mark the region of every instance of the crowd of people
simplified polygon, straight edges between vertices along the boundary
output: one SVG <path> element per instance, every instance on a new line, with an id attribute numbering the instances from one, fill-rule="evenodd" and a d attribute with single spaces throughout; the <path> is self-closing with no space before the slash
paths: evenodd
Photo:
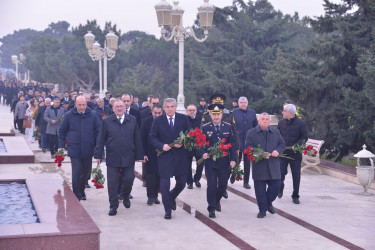
<path id="1" fill-rule="evenodd" d="M 24 85 L 22 82 L 0 81 L 0 93 L 3 105 L 8 105 L 14 116 L 14 127 L 23 135 L 28 128 L 30 143 L 35 142 L 35 136 L 42 151 L 51 153 L 52 160 L 58 150 L 66 150 L 71 159 L 72 171 L 72 189 L 78 200 L 86 200 L 85 188 L 90 188 L 89 182 L 93 156 L 99 164 L 104 160 L 107 167 L 107 182 L 110 207 L 109 216 L 116 215 L 120 200 L 127 209 L 131 207 L 131 193 L 135 177 L 134 170 L 136 160 L 142 162 L 142 172 L 143 186 L 147 187 L 146 196 L 146 205 L 161 204 L 158 196 L 160 192 L 165 212 L 164 219 L 172 219 L 172 210 L 176 210 L 176 198 L 185 189 L 200 188 L 203 169 L 207 180 L 207 207 L 210 219 L 216 217 L 215 211 L 222 212 L 221 199 L 228 198 L 227 185 L 234 167 L 243 160 L 244 175 L 243 184 L 244 189 L 251 189 L 250 174 L 251 170 L 259 212 L 256 217 L 261 218 L 266 217 L 266 212 L 273 214 L 275 210 L 272 204 L 277 197 L 282 198 L 287 167 L 290 164 L 293 180 L 292 202 L 300 205 L 299 194 L 302 155 L 292 149 L 295 144 L 301 144 L 308 139 L 306 123 L 296 116 L 296 107 L 288 101 L 284 104 L 283 117 L 275 128 L 270 125 L 270 115 L 264 112 L 257 117 L 255 111 L 249 108 L 248 99 L 243 96 L 232 101 L 233 111 L 224 108 L 225 94 L 215 94 L 210 97 L 208 106 L 204 98 L 199 98 L 199 105 L 189 104 L 184 115 L 176 112 L 177 104 L 175 98 L 167 98 L 161 103 L 158 96 L 151 95 L 141 104 L 139 98 L 129 94 L 114 97 L 108 91 L 102 99 L 99 95 L 82 93 L 75 91 L 57 92 L 37 84 Z M 211 146 L 223 139 L 232 145 L 226 157 L 211 160 L 209 147 L 188 151 L 180 144 L 172 144 L 179 136 L 180 132 L 200 128 Z M 266 152 L 262 160 L 252 163 L 244 153 L 247 147 L 258 147 L 258 144 Z M 203 157 L 203 162 L 197 165 L 193 176 L 192 165 L 194 157 L 197 163 Z M 170 180 L 173 176 L 177 182 L 171 190 Z M 288 155 L 288 158 L 279 158 L 280 154 Z M 165 152 L 158 156 L 156 150 Z"/>

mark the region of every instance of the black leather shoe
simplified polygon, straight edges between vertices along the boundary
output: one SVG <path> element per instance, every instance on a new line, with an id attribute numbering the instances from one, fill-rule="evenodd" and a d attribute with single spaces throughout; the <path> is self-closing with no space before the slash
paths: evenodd
<path id="1" fill-rule="evenodd" d="M 195 181 L 195 183 L 196 187 L 200 188 L 201 186 L 200 182 L 199 181 Z"/>
<path id="2" fill-rule="evenodd" d="M 248 183 L 244 183 L 243 186 L 245 189 L 251 189 L 251 187 Z"/>
<path id="3" fill-rule="evenodd" d="M 145 181 L 144 180 L 142 186 L 145 187 L 147 187 L 147 182 Z"/>
<path id="4" fill-rule="evenodd" d="M 266 216 L 266 212 L 265 211 L 261 211 L 257 214 L 257 218 L 264 218 Z"/>
<path id="5" fill-rule="evenodd" d="M 171 218 L 171 210 L 170 212 L 166 212 L 164 218 L 165 219 L 170 220 Z"/>
<path id="6" fill-rule="evenodd" d="M 187 184 L 187 188 L 189 189 L 193 189 L 193 184 Z"/>
<path id="7" fill-rule="evenodd" d="M 81 199 L 82 200 L 87 200 L 86 194 L 84 193 L 83 192 Z"/>
<path id="8" fill-rule="evenodd" d="M 221 212 L 221 205 L 219 201 L 216 205 L 215 210 L 219 212 Z"/>
<path id="9" fill-rule="evenodd" d="M 223 196 L 226 200 L 228 198 L 228 194 L 226 190 L 223 194 Z"/>
<path id="10" fill-rule="evenodd" d="M 282 198 L 283 194 L 283 192 L 284 186 L 282 185 L 278 193 L 278 198 Z"/>
<path id="11" fill-rule="evenodd" d="M 85 188 L 91 188 L 91 186 L 87 183 L 86 185 L 85 183 Z"/>
<path id="12" fill-rule="evenodd" d="M 123 200 L 123 198 L 121 194 L 116 196 L 118 197 L 118 200 Z"/>
<path id="13" fill-rule="evenodd" d="M 133 199 L 133 197 L 130 193 L 129 198 L 129 199 Z"/>
<path id="14" fill-rule="evenodd" d="M 130 200 L 128 198 L 127 200 L 123 200 L 123 204 L 126 208 L 130 208 L 131 204 Z"/>
<path id="15" fill-rule="evenodd" d="M 156 204 L 160 204 L 160 200 L 157 198 L 155 198 L 154 203 Z"/>
<path id="16" fill-rule="evenodd" d="M 269 205 L 268 203 L 268 212 L 272 214 L 275 214 L 275 210 L 271 202 Z"/>
<path id="17" fill-rule="evenodd" d="M 215 211 L 210 211 L 209 214 L 209 218 L 216 218 Z"/>
<path id="18" fill-rule="evenodd" d="M 110 216 L 115 216 L 117 213 L 117 209 L 113 208 L 111 208 L 108 214 Z"/>
<path id="19" fill-rule="evenodd" d="M 296 204 L 300 204 L 299 198 L 293 198 L 293 203 Z"/>
<path id="20" fill-rule="evenodd" d="M 154 199 L 152 198 L 148 198 L 147 203 L 147 205 L 151 206 L 154 202 Z"/>
<path id="21" fill-rule="evenodd" d="M 170 203 L 170 207 L 171 205 L 172 210 L 176 210 L 176 201 L 175 200 L 171 200 Z"/>

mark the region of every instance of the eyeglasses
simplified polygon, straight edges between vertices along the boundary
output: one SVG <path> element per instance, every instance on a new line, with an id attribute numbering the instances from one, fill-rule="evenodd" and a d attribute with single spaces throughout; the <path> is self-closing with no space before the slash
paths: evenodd
<path id="1" fill-rule="evenodd" d="M 159 102 L 155 102 L 157 103 L 151 103 L 154 105 L 159 104 Z"/>

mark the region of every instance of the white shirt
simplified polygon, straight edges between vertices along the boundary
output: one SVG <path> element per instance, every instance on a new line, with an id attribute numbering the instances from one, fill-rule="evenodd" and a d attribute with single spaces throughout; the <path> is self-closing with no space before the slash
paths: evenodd
<path id="1" fill-rule="evenodd" d="M 172 121 L 174 127 L 175 121 L 175 115 L 172 116 L 174 117 L 171 117 L 167 115 L 168 121 L 168 125 L 170 122 L 170 118 L 172 118 Z"/>
<path id="2" fill-rule="evenodd" d="M 120 123 L 122 124 L 124 120 L 124 114 L 121 118 Z M 120 119 L 120 117 L 117 117 L 117 119 Z"/>

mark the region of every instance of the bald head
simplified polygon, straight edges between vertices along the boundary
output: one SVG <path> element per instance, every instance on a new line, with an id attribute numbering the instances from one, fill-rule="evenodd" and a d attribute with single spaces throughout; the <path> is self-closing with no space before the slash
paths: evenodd
<path id="1" fill-rule="evenodd" d="M 77 107 L 78 112 L 82 113 L 85 112 L 87 106 L 87 102 L 85 97 L 83 96 L 78 96 L 76 99 L 75 103 L 76 109 Z"/>

